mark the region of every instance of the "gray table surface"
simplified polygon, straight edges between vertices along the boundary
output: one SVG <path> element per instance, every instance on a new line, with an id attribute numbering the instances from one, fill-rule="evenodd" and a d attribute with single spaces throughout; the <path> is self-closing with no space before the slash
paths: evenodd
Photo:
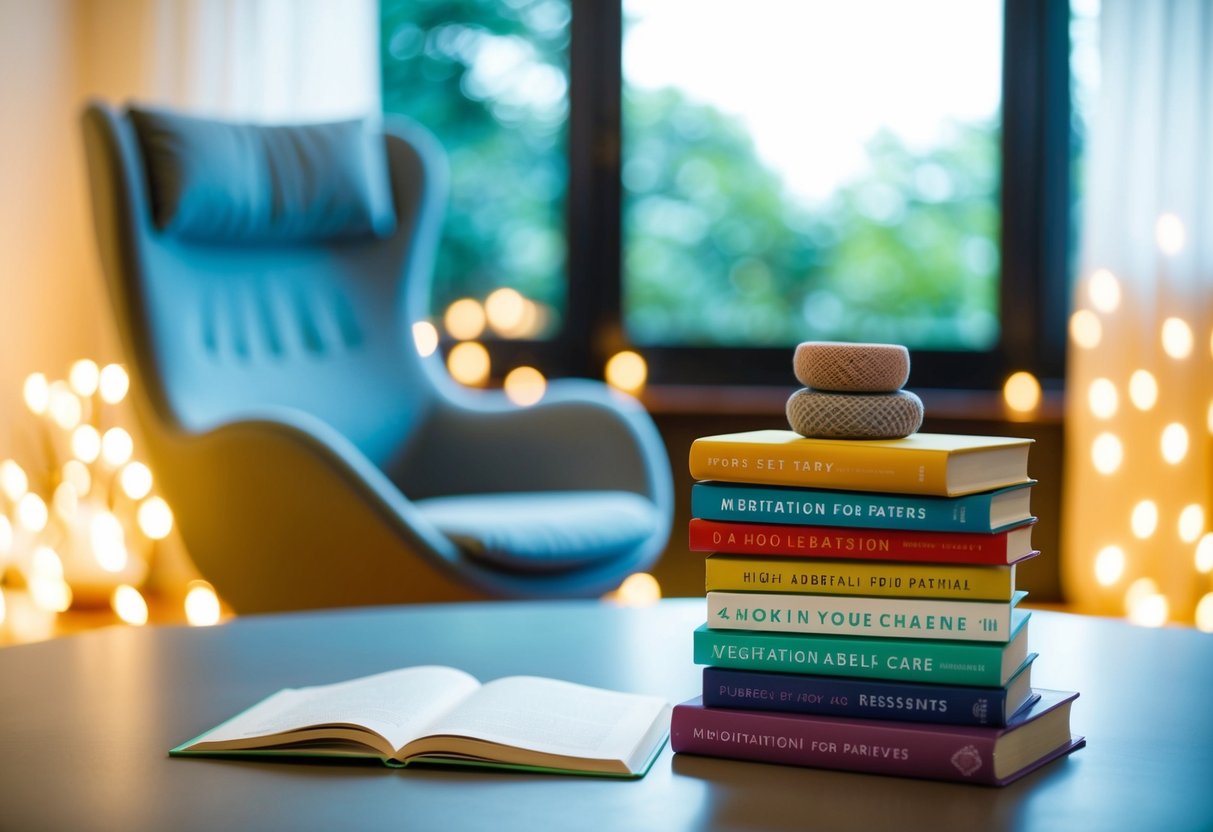
<path id="1" fill-rule="evenodd" d="M 110 628 L 48 642 L 0 649 L 0 830 L 307 830 L 311 829 L 442 830 L 921 829 L 942 830 L 1213 830 L 1213 636 L 1184 628 L 1149 630 L 1110 620 L 1036 611 L 1030 643 L 1040 654 L 1033 675 L 1039 686 L 1081 691 L 1073 712 L 1073 730 L 1087 736 L 1089 746 L 1004 789 L 673 755 L 668 746 L 644 780 L 626 781 L 515 773 L 271 761 L 169 759 L 166 751 L 283 687 L 327 683 L 403 666 L 432 663 L 458 666 L 483 679 L 516 674 L 546 675 L 594 685 L 663 695 L 676 702 L 699 694 L 701 670 L 691 662 L 691 632 L 704 618 L 704 599 L 679 599 L 632 610 L 595 602 L 508 603 L 384 608 L 247 617 L 213 628 Z"/>

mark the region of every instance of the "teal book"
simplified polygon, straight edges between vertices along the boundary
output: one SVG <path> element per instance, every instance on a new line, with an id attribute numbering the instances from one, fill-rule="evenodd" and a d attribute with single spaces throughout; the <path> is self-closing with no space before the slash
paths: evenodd
<path id="1" fill-rule="evenodd" d="M 1028 624 L 1031 612 L 1016 608 L 1012 618 L 1013 627 L 1010 640 L 1004 643 L 926 639 L 898 639 L 875 636 L 844 636 L 745 630 L 717 630 L 703 624 L 693 632 L 694 663 L 701 665 L 747 670 L 883 679 L 894 681 L 993 687 L 1004 687 L 1028 659 Z"/>
<path id="2" fill-rule="evenodd" d="M 692 485 L 691 517 L 718 521 L 954 532 L 995 532 L 1025 523 L 1033 518 L 1030 507 L 1031 491 L 1035 481 L 960 497 L 943 497 L 922 495 L 802 488 L 791 486 L 768 486 L 712 481 L 703 481 Z"/>
<path id="3" fill-rule="evenodd" d="M 467 766 L 608 777 L 635 778 L 645 775 L 668 739 L 671 705 L 659 697 L 600 689 L 554 679 L 524 676 L 504 677 L 483 684 L 460 669 L 419 665 L 332 684 L 281 690 L 194 739 L 170 750 L 170 756 L 324 758 L 378 760 L 393 768 L 416 764 Z"/>

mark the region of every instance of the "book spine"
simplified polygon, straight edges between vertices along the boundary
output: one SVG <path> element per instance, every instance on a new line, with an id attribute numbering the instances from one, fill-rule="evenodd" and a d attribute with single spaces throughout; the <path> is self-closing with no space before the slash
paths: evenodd
<path id="1" fill-rule="evenodd" d="M 960 725 L 1004 726 L 1006 721 L 1007 689 L 894 683 L 876 680 L 744 671 L 706 666 L 703 671 L 703 704 L 709 707 L 776 711 L 791 713 Z"/>
<path id="2" fill-rule="evenodd" d="M 992 642 L 972 642 L 820 636 L 757 631 L 721 630 L 699 627 L 693 634 L 693 659 L 696 664 L 747 670 L 885 679 L 895 681 L 998 687 L 1004 685 L 1003 660 L 1006 645 Z"/>
<path id="3" fill-rule="evenodd" d="M 748 558 L 716 554 L 705 558 L 705 590 L 783 593 L 804 593 L 968 600 L 1010 601 L 1014 590 L 1015 566 L 956 566 L 935 564 L 788 558 Z"/>
<path id="4" fill-rule="evenodd" d="M 893 638 L 936 639 L 1005 642 L 1010 639 L 1012 602 L 978 602 L 776 593 L 746 593 L 714 591 L 707 593 L 708 611 L 707 621 L 710 628 Z"/>
<path id="5" fill-rule="evenodd" d="M 964 532 L 991 532 L 990 509 L 993 494 L 986 493 L 950 498 L 909 495 L 830 491 L 789 488 L 774 488 L 702 482 L 693 484 L 691 496 L 691 515 L 703 519 L 739 522 Z"/>
<path id="6" fill-rule="evenodd" d="M 946 453 L 920 448 L 872 448 L 857 442 L 787 446 L 775 446 L 717 439 L 700 438 L 692 442 L 689 453 L 689 470 L 693 479 L 775 485 L 949 496 L 946 478 L 948 457 Z"/>
<path id="7" fill-rule="evenodd" d="M 994 737 L 989 728 L 981 731 L 907 725 L 900 723 L 711 708 L 685 703 L 674 706 L 671 725 L 671 748 L 676 752 L 829 769 L 986 784 L 994 783 L 992 756 Z"/>
<path id="8" fill-rule="evenodd" d="M 688 540 L 691 551 L 808 557 L 849 558 L 872 560 L 898 560 L 939 563 L 1006 564 L 1008 560 L 1026 556 L 1026 552 L 1015 558 L 1008 558 L 1008 532 L 982 534 L 951 532 L 918 532 L 903 530 L 858 529 L 728 522 L 692 518 L 689 523 Z"/>

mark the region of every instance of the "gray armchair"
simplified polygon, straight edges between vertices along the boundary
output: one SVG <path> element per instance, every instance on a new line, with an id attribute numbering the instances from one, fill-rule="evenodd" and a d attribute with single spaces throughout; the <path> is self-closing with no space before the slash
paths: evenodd
<path id="1" fill-rule="evenodd" d="M 404 120 L 388 120 L 381 131 L 363 122 L 268 127 L 209 121 L 163 111 L 90 104 L 82 118 L 100 258 L 132 380 L 132 402 L 160 489 L 173 508 L 182 539 L 199 570 L 238 612 L 472 598 L 585 596 L 603 593 L 659 557 L 668 538 L 672 514 L 671 468 L 655 426 L 636 402 L 590 380 L 555 380 L 539 404 L 517 408 L 498 393 L 465 390 L 449 380 L 438 356 L 421 358 L 412 342 L 411 324 L 424 315 L 445 195 L 444 157 L 429 133 Z"/>

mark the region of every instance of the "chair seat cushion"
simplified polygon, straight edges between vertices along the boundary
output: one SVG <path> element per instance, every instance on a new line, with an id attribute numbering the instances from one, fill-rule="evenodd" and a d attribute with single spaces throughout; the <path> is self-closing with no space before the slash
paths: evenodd
<path id="1" fill-rule="evenodd" d="M 619 491 L 569 491 L 482 494 L 422 499 L 414 503 L 424 516 L 469 555 L 512 570 L 542 572 L 569 570 L 625 556 L 661 529 L 661 517 L 655 504 L 639 494 Z"/>

